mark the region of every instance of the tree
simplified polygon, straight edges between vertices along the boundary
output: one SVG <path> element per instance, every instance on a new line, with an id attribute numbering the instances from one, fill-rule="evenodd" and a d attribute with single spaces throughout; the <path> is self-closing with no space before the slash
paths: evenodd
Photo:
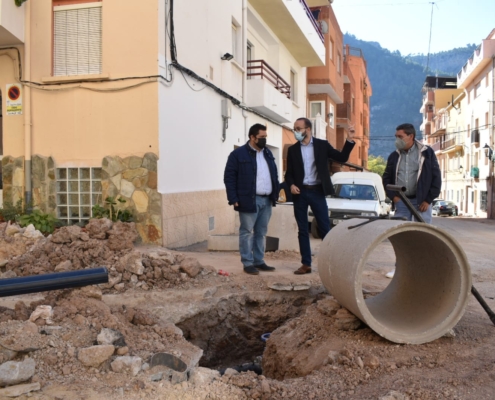
<path id="1" fill-rule="evenodd" d="M 381 156 L 377 156 L 369 155 L 368 160 L 368 169 L 372 172 L 376 173 L 382 176 L 385 170 L 386 166 L 386 160 L 382 157 Z"/>

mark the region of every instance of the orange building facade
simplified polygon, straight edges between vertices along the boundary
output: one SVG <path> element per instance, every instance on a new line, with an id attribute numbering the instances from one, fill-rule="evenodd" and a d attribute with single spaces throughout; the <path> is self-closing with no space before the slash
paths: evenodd
<path id="1" fill-rule="evenodd" d="M 313 132 L 315 137 L 327 139 L 331 145 L 337 148 L 342 148 L 350 129 L 354 127 L 356 145 L 347 163 L 343 165 L 339 163 L 332 163 L 331 172 L 355 170 L 365 170 L 367 166 L 369 143 L 369 99 L 373 93 L 367 72 L 366 61 L 361 50 L 343 44 L 343 35 L 331 5 L 322 7 L 315 7 L 311 9 L 320 26 L 325 38 L 326 55 L 325 66 L 307 68 L 307 87 L 308 93 L 307 116 L 313 123 Z"/>

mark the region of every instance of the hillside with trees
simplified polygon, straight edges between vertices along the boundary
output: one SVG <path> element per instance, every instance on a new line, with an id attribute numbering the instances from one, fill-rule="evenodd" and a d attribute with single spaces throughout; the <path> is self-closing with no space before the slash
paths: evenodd
<path id="1" fill-rule="evenodd" d="M 379 43 L 360 40 L 349 34 L 344 34 L 344 43 L 362 50 L 367 63 L 368 73 L 373 93 L 370 99 L 370 154 L 387 158 L 394 149 L 394 141 L 395 127 L 401 123 L 408 122 L 413 124 L 418 131 L 422 121 L 422 116 L 419 112 L 422 101 L 422 94 L 421 90 L 426 76 L 426 56 L 421 54 L 404 56 L 398 51 L 392 52 L 381 47 Z M 464 48 L 458 48 L 448 51 L 430 55 L 430 75 L 455 76 L 474 51 L 475 45 L 470 45 Z"/>

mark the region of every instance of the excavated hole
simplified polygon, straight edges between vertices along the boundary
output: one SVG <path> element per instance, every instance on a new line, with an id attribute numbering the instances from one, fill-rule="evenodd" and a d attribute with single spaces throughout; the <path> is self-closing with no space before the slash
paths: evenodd
<path id="1" fill-rule="evenodd" d="M 261 339 L 261 335 L 271 332 L 289 320 L 302 314 L 309 305 L 316 301 L 318 296 L 324 289 L 295 292 L 279 292 L 253 293 L 222 299 L 210 309 L 182 322 L 177 325 L 183 332 L 186 339 L 204 351 L 200 366 L 221 370 L 255 362 L 259 366 L 259 358 L 263 352 L 265 344 Z"/>

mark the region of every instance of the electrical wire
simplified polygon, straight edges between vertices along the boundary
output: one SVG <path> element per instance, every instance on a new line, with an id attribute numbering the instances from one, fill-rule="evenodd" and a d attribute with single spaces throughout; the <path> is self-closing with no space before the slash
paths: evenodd
<path id="1" fill-rule="evenodd" d="M 427 58 L 426 73 L 426 75 L 428 75 L 429 67 L 430 52 L 431 44 L 432 31 L 433 13 L 433 7 L 435 4 L 435 2 L 430 2 L 431 4 L 431 9 L 430 28 L 429 41 Z"/>

